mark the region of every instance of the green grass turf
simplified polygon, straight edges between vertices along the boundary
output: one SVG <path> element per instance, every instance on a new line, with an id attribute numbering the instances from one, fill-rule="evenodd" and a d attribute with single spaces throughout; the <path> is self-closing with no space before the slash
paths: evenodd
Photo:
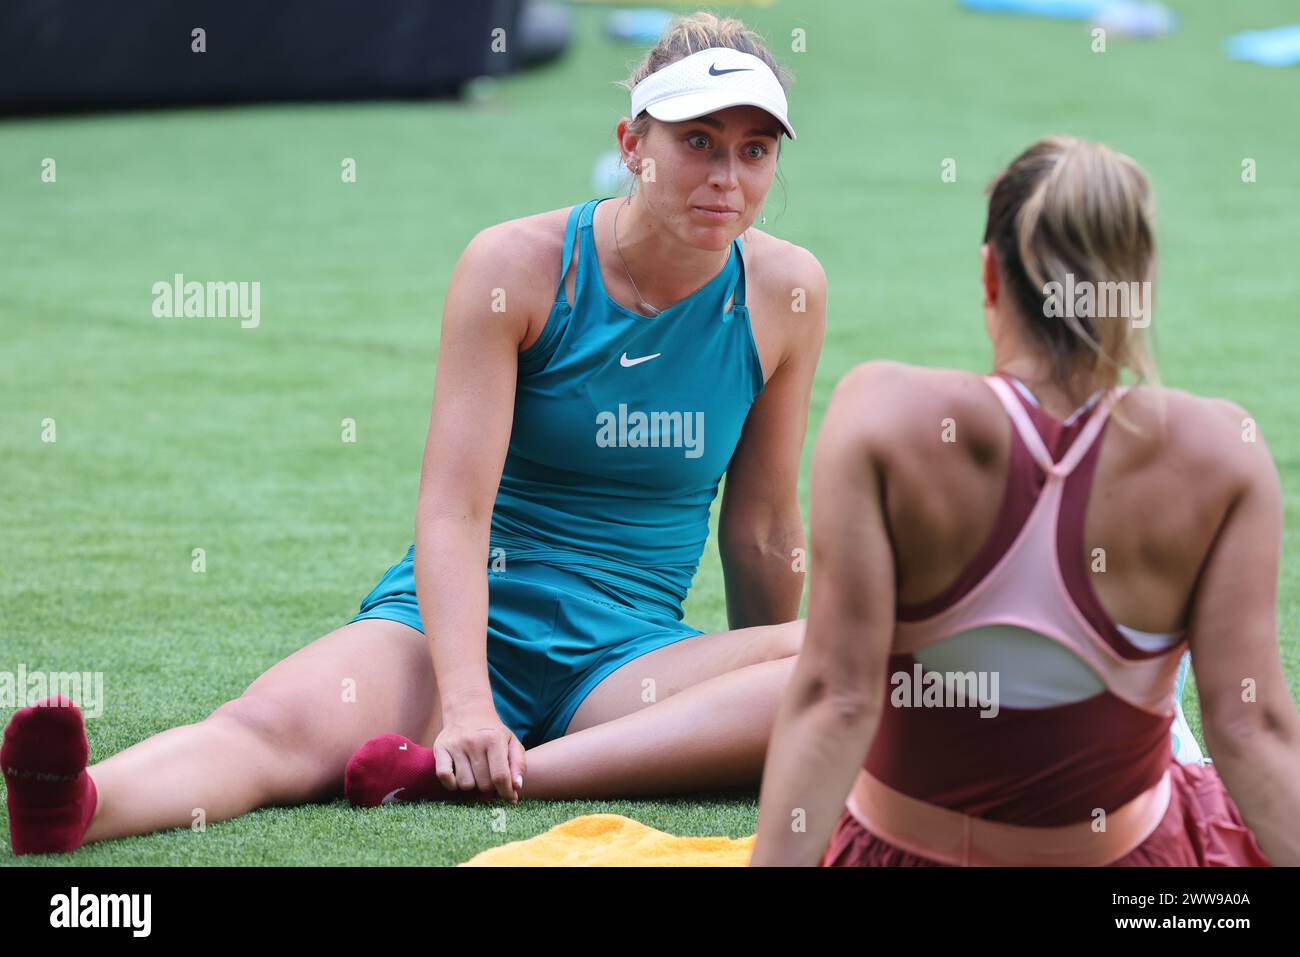
<path id="1" fill-rule="evenodd" d="M 278 660 L 343 621 L 409 542 L 436 355 L 438 311 L 452 265 L 472 234 L 490 224 L 592 197 L 589 175 L 627 101 L 617 86 L 637 54 L 601 38 L 603 11 L 579 10 L 579 42 L 562 64 L 504 80 L 477 103 L 312 105 L 71 117 L 0 124 L 0 247 L 3 251 L 0 443 L 1 669 L 104 671 L 107 713 L 88 723 L 94 760 L 164 729 L 203 717 Z M 856 362 L 875 357 L 984 370 L 989 359 L 979 308 L 976 255 L 987 179 L 1035 137 L 1059 130 L 1102 139 L 1138 158 L 1152 176 L 1160 205 L 1159 353 L 1168 384 L 1237 399 L 1256 417 L 1282 472 L 1288 519 L 1279 607 L 1281 645 L 1293 695 L 1300 681 L 1296 519 L 1300 474 L 1295 383 L 1300 127 L 1293 122 L 1300 72 L 1232 63 L 1218 49 L 1224 35 L 1294 20 L 1288 0 L 1177 3 L 1184 29 L 1160 42 L 1116 42 L 1094 55 L 1082 24 L 965 14 L 947 0 L 857 3 L 844 0 L 741 9 L 797 75 L 790 102 L 800 141 L 786 145 L 766 229 L 816 252 L 830 277 L 830 324 L 813 399 L 812 437 L 835 381 Z M 70 857 L 16 862 L 94 864 L 451 863 L 582 813 L 612 810 L 679 834 L 751 834 L 757 810 L 753 794 L 676 801 L 535 803 L 507 810 L 499 831 L 489 809 L 422 805 L 356 813 L 343 804 L 257 811 L 238 820 L 91 846 Z M 243 331 L 235 320 L 154 319 L 150 286 L 181 271 L 188 278 L 261 281 L 262 326 Z M 710 631 L 727 626 L 719 564 L 711 543 L 689 600 L 687 621 Z M 341 158 L 357 159 L 358 183 L 340 183 Z M 39 182 L 42 158 L 57 159 L 57 184 Z M 793 28 L 806 29 L 807 53 L 788 52 Z M 357 444 L 340 442 L 342 418 L 357 420 Z M 207 574 L 190 572 L 193 548 L 207 549 Z M 1258 182 L 1240 182 L 1244 157 L 1257 160 Z M 57 443 L 40 442 L 43 418 L 57 420 Z M 957 182 L 940 182 L 941 161 L 957 160 Z M 1200 730 L 1194 693 L 1188 689 L 1189 719 Z M 806 513 L 808 442 L 801 493 Z"/>

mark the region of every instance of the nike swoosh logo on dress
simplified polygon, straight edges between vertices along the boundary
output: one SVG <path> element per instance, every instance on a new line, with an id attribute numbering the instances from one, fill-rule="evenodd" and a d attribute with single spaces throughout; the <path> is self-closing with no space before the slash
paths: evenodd
<path id="1" fill-rule="evenodd" d="M 405 787 L 400 787 L 385 795 L 381 801 L 381 805 L 387 805 L 392 803 L 396 803 L 396 795 L 405 789 Z"/>
<path id="2" fill-rule="evenodd" d="M 652 354 L 634 359 L 629 359 L 626 352 L 620 357 L 620 362 L 623 367 L 630 367 L 648 361 L 661 355 L 661 353 Z"/>

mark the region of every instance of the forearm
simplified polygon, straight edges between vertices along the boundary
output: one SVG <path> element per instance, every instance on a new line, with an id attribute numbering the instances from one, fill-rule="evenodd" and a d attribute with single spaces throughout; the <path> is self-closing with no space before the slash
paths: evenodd
<path id="1" fill-rule="evenodd" d="M 724 578 L 729 627 L 735 629 L 759 625 L 777 624 L 795 620 L 798 616 L 804 585 L 805 549 L 802 525 L 797 520 L 760 538 L 738 539 L 733 536 L 719 541 Z"/>
<path id="2" fill-rule="evenodd" d="M 1293 723 L 1277 732 L 1259 731 L 1249 736 L 1216 734 L 1210 726 L 1206 726 L 1207 744 L 1214 760 L 1214 766 L 1272 865 L 1300 866 L 1300 829 L 1295 825 L 1300 819 L 1300 735 Z"/>
<path id="3" fill-rule="evenodd" d="M 878 726 L 880 702 L 856 699 L 848 701 L 817 692 L 818 682 L 800 677 L 797 668 L 778 715 L 765 761 L 757 836 L 750 865 L 813 866 L 820 862 Z"/>
<path id="4" fill-rule="evenodd" d="M 486 535 L 480 523 L 467 516 L 441 517 L 417 520 L 414 567 L 418 605 L 430 649 L 441 706 L 444 714 L 491 699 L 486 656 L 486 639 L 488 604 Z"/>

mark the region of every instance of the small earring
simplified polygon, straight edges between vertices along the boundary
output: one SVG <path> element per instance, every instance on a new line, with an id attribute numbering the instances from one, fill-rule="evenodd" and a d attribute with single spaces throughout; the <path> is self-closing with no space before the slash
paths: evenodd
<path id="1" fill-rule="evenodd" d="M 761 218 L 760 224 L 765 226 L 766 222 L 766 217 L 764 213 Z"/>

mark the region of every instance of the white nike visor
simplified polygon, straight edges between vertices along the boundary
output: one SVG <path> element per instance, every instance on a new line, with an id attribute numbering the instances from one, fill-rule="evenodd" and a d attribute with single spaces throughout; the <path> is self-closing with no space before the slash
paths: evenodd
<path id="1" fill-rule="evenodd" d="M 761 58 L 726 47 L 702 50 L 675 62 L 651 74 L 635 85 L 631 92 L 631 115 L 633 119 L 645 110 L 654 118 L 667 122 L 676 122 L 691 119 L 734 106 L 749 105 L 765 110 L 778 120 L 791 140 L 797 137 L 787 117 L 787 97 L 777 77 Z"/>

